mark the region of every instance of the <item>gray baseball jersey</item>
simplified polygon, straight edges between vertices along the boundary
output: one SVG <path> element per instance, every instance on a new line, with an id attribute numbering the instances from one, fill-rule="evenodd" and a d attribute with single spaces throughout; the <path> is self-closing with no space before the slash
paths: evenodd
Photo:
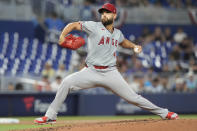
<path id="1" fill-rule="evenodd" d="M 153 104 L 149 101 L 141 96 L 135 93 L 133 90 L 124 79 L 118 71 L 116 67 L 113 66 L 116 64 L 116 50 L 118 46 L 124 39 L 124 37 L 120 30 L 116 29 L 111 33 L 105 28 L 101 22 L 85 21 L 87 22 L 81 22 L 81 29 L 86 32 L 87 32 L 88 36 L 88 55 L 86 61 L 88 67 L 85 67 L 81 70 L 70 75 L 63 79 L 62 83 L 59 87 L 55 98 L 49 107 L 45 115 L 46 116 L 52 119 L 56 119 L 58 111 L 66 98 L 70 90 L 77 90 L 97 87 L 99 85 L 110 90 L 124 99 L 130 103 L 147 110 L 164 118 L 168 114 L 168 109 L 161 108 Z M 94 65 L 101 66 L 108 66 L 107 70 L 103 69 L 98 69 L 94 68 Z"/>
<path id="2" fill-rule="evenodd" d="M 88 35 L 88 54 L 86 60 L 87 65 L 109 66 L 113 66 L 116 65 L 116 52 L 117 48 L 119 45 L 124 39 L 124 37 L 121 31 L 115 28 L 114 29 L 113 33 L 109 32 L 101 22 L 86 21 L 82 21 L 81 24 L 81 30 L 86 32 Z"/>

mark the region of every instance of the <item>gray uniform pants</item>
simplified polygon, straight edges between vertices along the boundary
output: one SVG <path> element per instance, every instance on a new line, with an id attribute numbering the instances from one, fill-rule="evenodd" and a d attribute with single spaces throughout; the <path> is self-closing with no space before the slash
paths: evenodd
<path id="1" fill-rule="evenodd" d="M 58 111 L 60 107 L 65 100 L 70 90 L 78 90 L 82 89 L 91 88 L 98 86 L 102 86 L 110 90 L 117 95 L 124 99 L 128 102 L 142 108 L 162 117 L 160 118 L 165 118 L 168 112 L 168 109 L 161 108 L 153 104 L 149 101 L 141 96 L 135 93 L 129 86 L 118 71 L 117 69 L 112 70 L 108 71 L 98 71 L 90 67 L 88 68 L 84 67 L 81 71 L 74 73 L 63 79 L 62 83 L 59 87 L 55 98 L 49 107 L 45 115 L 46 116 L 52 119 L 56 119 Z"/>

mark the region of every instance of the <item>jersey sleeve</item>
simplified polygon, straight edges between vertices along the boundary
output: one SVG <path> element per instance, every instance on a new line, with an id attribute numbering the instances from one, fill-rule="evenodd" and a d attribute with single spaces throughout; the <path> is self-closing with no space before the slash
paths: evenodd
<path id="1" fill-rule="evenodd" d="M 125 38 L 122 32 L 120 31 L 119 43 L 122 43 Z"/>
<path id="2" fill-rule="evenodd" d="M 88 34 L 94 33 L 93 32 L 94 29 L 95 31 L 96 22 L 90 21 L 80 21 L 81 26 L 81 30 L 87 33 Z"/>

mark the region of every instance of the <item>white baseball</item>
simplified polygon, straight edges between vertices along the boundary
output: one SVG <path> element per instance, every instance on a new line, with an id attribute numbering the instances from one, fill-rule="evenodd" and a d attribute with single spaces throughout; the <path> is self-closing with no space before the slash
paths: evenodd
<path id="1" fill-rule="evenodd" d="M 137 47 L 135 47 L 134 50 L 137 54 L 139 52 L 139 48 Z"/>

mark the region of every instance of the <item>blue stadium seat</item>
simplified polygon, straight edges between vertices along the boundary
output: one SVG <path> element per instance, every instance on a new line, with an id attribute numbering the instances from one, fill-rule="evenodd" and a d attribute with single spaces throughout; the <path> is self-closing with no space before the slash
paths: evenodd
<path id="1" fill-rule="evenodd" d="M 3 61 L 4 60 L 0 59 L 0 69 L 3 65 Z"/>

